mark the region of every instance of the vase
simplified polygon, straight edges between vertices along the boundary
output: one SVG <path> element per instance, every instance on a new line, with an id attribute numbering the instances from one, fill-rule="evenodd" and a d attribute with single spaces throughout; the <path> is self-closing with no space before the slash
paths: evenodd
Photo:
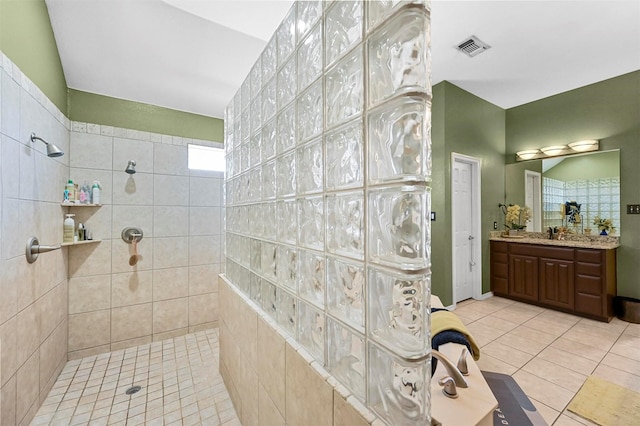
<path id="1" fill-rule="evenodd" d="M 602 230 L 600 233 L 601 236 L 607 236 L 608 234 L 606 230 Z"/>
<path id="2" fill-rule="evenodd" d="M 519 232 L 519 230 L 515 229 L 509 229 L 508 234 L 510 236 L 518 236 Z"/>

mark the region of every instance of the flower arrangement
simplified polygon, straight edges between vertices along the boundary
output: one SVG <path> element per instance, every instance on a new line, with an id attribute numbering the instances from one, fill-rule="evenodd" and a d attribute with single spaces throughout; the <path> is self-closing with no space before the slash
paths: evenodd
<path id="1" fill-rule="evenodd" d="M 601 232 L 603 231 L 607 233 L 613 233 L 615 232 L 615 228 L 611 219 L 603 218 L 598 217 L 600 216 L 596 216 L 594 219 L 593 224 L 596 225 Z"/>
<path id="2" fill-rule="evenodd" d="M 505 216 L 505 227 L 508 229 L 517 230 L 521 230 L 526 228 L 526 223 L 530 221 L 531 217 L 531 212 L 530 208 L 526 206 L 522 207 L 516 204 L 516 205 L 511 204 L 505 207 L 504 205 L 502 205 Z"/>

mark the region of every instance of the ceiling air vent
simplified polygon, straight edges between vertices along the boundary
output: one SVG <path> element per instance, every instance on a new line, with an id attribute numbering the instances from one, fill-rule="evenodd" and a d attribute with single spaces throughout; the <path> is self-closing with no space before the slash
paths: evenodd
<path id="1" fill-rule="evenodd" d="M 491 46 L 483 42 L 476 37 L 472 35 L 457 45 L 457 49 L 470 57 L 473 57 L 477 55 L 490 48 Z"/>

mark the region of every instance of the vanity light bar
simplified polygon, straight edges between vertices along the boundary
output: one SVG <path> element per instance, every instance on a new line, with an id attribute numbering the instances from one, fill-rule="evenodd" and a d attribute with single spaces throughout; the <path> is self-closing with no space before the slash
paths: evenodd
<path id="1" fill-rule="evenodd" d="M 569 155 L 592 151 L 596 151 L 599 150 L 599 140 L 580 140 L 582 141 L 573 142 L 566 145 L 557 145 L 545 147 L 538 149 L 529 149 L 516 152 L 516 161 L 520 161 L 553 157 L 560 155 Z"/>
<path id="2" fill-rule="evenodd" d="M 599 140 L 583 140 L 581 141 L 573 142 L 567 145 L 573 150 L 579 152 L 585 152 L 590 151 L 597 150 L 599 146 Z"/>
<path id="3" fill-rule="evenodd" d="M 543 155 L 544 154 L 547 156 L 556 156 L 562 153 L 567 147 L 568 146 L 561 146 L 555 145 L 557 146 L 550 146 L 539 149 L 542 151 Z"/>

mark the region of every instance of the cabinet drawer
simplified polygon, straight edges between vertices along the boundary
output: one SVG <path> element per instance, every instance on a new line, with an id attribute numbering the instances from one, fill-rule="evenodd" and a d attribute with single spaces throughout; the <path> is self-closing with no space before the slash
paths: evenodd
<path id="1" fill-rule="evenodd" d="M 507 253 L 492 253 L 492 261 L 495 263 L 493 264 L 500 263 L 508 264 L 508 257 Z"/>
<path id="2" fill-rule="evenodd" d="M 542 246 L 538 249 L 540 250 L 539 256 L 544 258 L 560 260 L 573 261 L 574 259 L 574 248 L 566 248 L 554 247 Z"/>
<path id="3" fill-rule="evenodd" d="M 507 253 L 508 249 L 508 242 L 492 241 L 490 243 L 491 252 L 494 253 Z"/>
<path id="4" fill-rule="evenodd" d="M 600 264 L 577 262 L 576 265 L 576 273 L 579 275 L 585 275 L 589 276 L 598 277 L 598 278 L 602 276 L 602 265 Z"/>
<path id="5" fill-rule="evenodd" d="M 602 263 L 602 250 L 592 249 L 576 249 L 576 261 L 580 262 L 597 263 L 599 264 Z"/>
<path id="6" fill-rule="evenodd" d="M 575 281 L 575 289 L 576 293 L 583 294 L 587 294 L 601 297 L 603 293 L 602 283 L 602 279 L 599 277 L 586 276 L 578 274 Z"/>
<path id="7" fill-rule="evenodd" d="M 537 245 L 513 243 L 509 249 L 511 254 L 533 256 L 557 259 L 560 260 L 568 260 L 572 261 L 574 258 L 574 248 L 554 247 Z"/>
<path id="8" fill-rule="evenodd" d="M 508 264 L 506 263 L 493 263 L 492 268 L 491 270 L 493 275 L 496 277 L 507 278 L 508 276 Z"/>

